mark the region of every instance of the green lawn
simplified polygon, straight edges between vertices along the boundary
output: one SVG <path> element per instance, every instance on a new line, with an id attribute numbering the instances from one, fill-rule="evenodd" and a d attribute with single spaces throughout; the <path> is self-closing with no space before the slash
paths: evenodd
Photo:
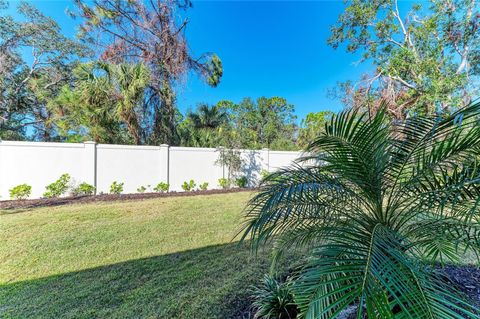
<path id="1" fill-rule="evenodd" d="M 235 236 L 241 222 L 242 210 L 252 193 L 242 193 L 156 199 L 138 201 L 87 204 L 19 211 L 0 211 L 0 318 L 240 318 L 248 316 L 249 301 L 249 287 L 260 279 L 270 266 L 270 253 L 268 249 L 254 256 L 248 248 L 239 245 Z"/>

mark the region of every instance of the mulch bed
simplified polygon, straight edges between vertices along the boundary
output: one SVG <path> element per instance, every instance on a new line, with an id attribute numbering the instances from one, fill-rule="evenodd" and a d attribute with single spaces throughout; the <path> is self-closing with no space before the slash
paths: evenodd
<path id="1" fill-rule="evenodd" d="M 218 194 L 233 193 L 251 191 L 251 189 L 232 188 L 234 189 L 217 189 L 201 191 L 181 192 L 155 193 L 116 194 L 106 194 L 90 196 L 77 196 L 58 198 L 48 198 L 25 200 L 14 200 L 0 201 L 0 210 L 27 209 L 41 207 L 48 207 L 80 203 L 106 202 L 111 201 L 139 200 L 156 198 L 179 197 Z"/>
<path id="2" fill-rule="evenodd" d="M 449 265 L 439 270 L 448 278 L 451 283 L 455 285 L 458 289 L 467 295 L 472 301 L 476 302 L 476 306 L 480 308 L 480 268 L 473 266 L 457 266 Z"/>

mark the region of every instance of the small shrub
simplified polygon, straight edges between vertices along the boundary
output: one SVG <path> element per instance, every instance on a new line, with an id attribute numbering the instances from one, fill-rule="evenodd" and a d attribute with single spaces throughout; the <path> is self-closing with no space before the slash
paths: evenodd
<path id="1" fill-rule="evenodd" d="M 254 300 L 253 305 L 256 310 L 254 318 L 263 318 L 267 319 L 272 318 L 286 318 L 284 319 L 296 318 L 297 314 L 297 307 L 294 302 L 293 294 L 291 288 L 292 282 L 288 280 L 282 283 L 277 280 L 273 277 L 269 275 L 265 275 L 259 286 L 253 288 L 252 295 Z"/>
<path id="2" fill-rule="evenodd" d="M 218 180 L 218 184 L 224 189 L 228 188 L 230 184 L 229 180 L 225 178 L 221 178 Z"/>
<path id="3" fill-rule="evenodd" d="M 199 185 L 199 187 L 200 189 L 205 191 L 206 190 L 207 190 L 209 183 L 207 182 L 205 182 Z"/>
<path id="4" fill-rule="evenodd" d="M 93 195 L 95 191 L 95 187 L 85 182 L 84 182 L 80 184 L 72 190 L 72 195 L 76 196 L 89 195 Z"/>
<path id="5" fill-rule="evenodd" d="M 139 186 L 141 187 L 137 188 L 137 192 L 140 193 L 146 193 L 144 192 L 148 189 L 144 186 Z"/>
<path id="6" fill-rule="evenodd" d="M 182 185 L 183 186 L 181 186 L 184 191 L 191 191 L 195 188 L 196 184 L 194 181 L 195 180 L 190 180 L 189 182 L 185 181 Z"/>
<path id="7" fill-rule="evenodd" d="M 154 191 L 159 192 L 168 192 L 169 190 L 169 184 L 164 182 L 160 182 L 155 188 L 154 186 Z"/>
<path id="8" fill-rule="evenodd" d="M 246 176 L 243 176 L 238 178 L 235 180 L 236 187 L 237 186 L 240 188 L 246 188 L 248 181 L 248 180 Z"/>
<path id="9" fill-rule="evenodd" d="M 9 190 L 11 200 L 12 199 L 21 200 L 26 199 L 31 195 L 31 191 L 32 187 L 30 185 L 26 184 L 22 184 L 18 185 Z"/>
<path id="10" fill-rule="evenodd" d="M 49 198 L 54 198 L 59 197 L 63 195 L 68 191 L 71 178 L 69 174 L 62 174 L 58 180 L 46 186 L 46 191 L 43 195 L 44 197 Z"/>
<path id="11" fill-rule="evenodd" d="M 110 189 L 110 194 L 121 194 L 123 191 L 124 182 L 120 183 L 116 181 L 115 181 L 111 184 Z"/>

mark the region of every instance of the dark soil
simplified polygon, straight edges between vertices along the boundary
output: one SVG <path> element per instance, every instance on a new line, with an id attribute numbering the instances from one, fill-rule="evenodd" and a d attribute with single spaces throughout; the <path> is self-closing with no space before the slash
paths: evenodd
<path id="1" fill-rule="evenodd" d="M 467 295 L 471 301 L 475 302 L 477 307 L 480 307 L 480 268 L 473 266 L 451 266 L 449 265 L 439 270 L 447 277 L 449 281 L 457 287 L 461 291 Z"/>
<path id="2" fill-rule="evenodd" d="M 0 201 L 0 210 L 27 209 L 32 208 L 57 206 L 70 204 L 100 202 L 134 200 L 140 200 L 154 198 L 176 197 L 205 195 L 231 193 L 250 191 L 253 189 L 247 189 L 235 188 L 233 189 L 218 189 L 201 191 L 181 192 L 155 193 L 116 194 L 107 194 L 88 196 L 77 196 L 58 198 L 48 198 L 25 200 L 14 200 Z"/>

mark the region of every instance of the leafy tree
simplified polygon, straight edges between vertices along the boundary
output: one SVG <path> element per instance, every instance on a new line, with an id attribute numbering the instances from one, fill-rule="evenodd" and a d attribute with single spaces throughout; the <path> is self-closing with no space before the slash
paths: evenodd
<path id="1" fill-rule="evenodd" d="M 218 105 L 228 113 L 230 125 L 226 133 L 224 146 L 231 147 L 240 147 L 257 149 L 267 147 L 274 149 L 294 149 L 294 135 L 296 128 L 294 110 L 293 105 L 288 103 L 285 98 L 277 97 L 268 98 L 266 97 L 261 97 L 254 101 L 249 98 L 245 98 L 238 104 L 228 101 L 222 101 Z"/>
<path id="2" fill-rule="evenodd" d="M 305 148 L 325 130 L 325 126 L 328 120 L 333 116 L 333 112 L 327 111 L 323 111 L 317 112 L 308 113 L 305 118 L 301 122 L 297 143 L 301 148 Z"/>
<path id="3" fill-rule="evenodd" d="M 215 54 L 203 54 L 198 58 L 191 56 L 184 34 L 187 23 L 186 19 L 182 21 L 179 19 L 178 10 L 182 13 L 191 6 L 191 2 L 187 0 L 154 0 L 147 3 L 139 0 L 95 0 L 91 2 L 76 0 L 77 11 L 72 14 L 82 19 L 79 36 L 84 41 L 97 47 L 102 59 L 110 63 L 143 63 L 148 68 L 150 77 L 149 84 L 145 97 L 145 102 L 152 111 L 151 119 L 154 123 L 152 133 L 148 140 L 152 143 L 165 143 L 174 144 L 178 142 L 176 134 L 176 114 L 174 85 L 190 71 L 197 73 L 205 79 L 210 86 L 217 86 L 223 73 L 221 61 Z"/>
<path id="4" fill-rule="evenodd" d="M 294 288 L 294 296 L 304 318 L 334 318 L 351 304 L 357 304 L 357 318 L 432 318 L 478 318 L 479 312 L 464 301 L 433 267 L 424 265 L 422 261 L 438 262 L 457 261 L 465 250 L 480 251 L 480 173 L 479 169 L 480 141 L 480 102 L 446 116 L 433 115 L 413 117 L 404 122 L 394 124 L 382 110 L 372 117 L 352 110 L 341 113 L 330 120 L 325 131 L 307 148 L 311 155 L 300 161 L 304 166 L 297 165 L 272 173 L 266 177 L 260 191 L 252 200 L 247 208 L 244 238 L 251 238 L 255 248 L 268 241 L 274 241 L 279 252 L 298 247 L 313 247 L 311 258 L 300 272 Z"/>
<path id="5" fill-rule="evenodd" d="M 227 188 L 231 186 L 235 181 L 237 177 L 241 172 L 242 168 L 244 164 L 244 160 L 241 153 L 238 149 L 229 148 L 227 149 L 222 147 L 218 149 L 219 154 L 218 158 L 215 162 L 215 164 L 222 167 L 226 169 L 227 177 L 225 181 L 219 182 L 220 186 L 223 188 Z"/>
<path id="6" fill-rule="evenodd" d="M 453 105 L 467 105 L 478 92 L 475 84 L 480 73 L 480 13 L 475 1 L 455 0 L 432 1 L 424 7 L 420 4 L 413 4 L 410 11 L 402 14 L 399 9 L 397 0 L 385 0 L 363 1 L 352 0 L 347 2 L 346 10 L 339 16 L 337 24 L 333 26 L 329 44 L 336 48 L 345 43 L 348 52 L 362 52 L 364 61 L 370 61 L 376 68 L 371 76 L 364 76 L 353 91 L 354 97 L 360 100 L 355 104 L 365 106 L 374 113 L 381 105 L 386 104 L 388 113 L 396 119 L 403 119 L 406 115 L 414 113 L 430 114 L 438 110 L 450 112 Z"/>
<path id="7" fill-rule="evenodd" d="M 26 130 L 28 126 L 36 139 L 49 140 L 56 138 L 55 124 L 52 120 L 52 115 L 47 106 L 49 100 L 57 94 L 61 87 L 71 81 L 71 71 L 80 57 L 88 56 L 89 52 L 86 47 L 62 35 L 60 28 L 54 20 L 45 16 L 33 6 L 22 2 L 17 7 L 18 14 L 23 17 L 23 21 L 16 21 L 12 16 L 6 15 L 0 16 L 0 138 L 9 138 L 22 139 L 26 137 Z M 31 61 L 24 60 L 21 54 L 25 51 L 31 52 Z M 0 0 L 0 10 L 7 8 L 7 4 Z"/>

